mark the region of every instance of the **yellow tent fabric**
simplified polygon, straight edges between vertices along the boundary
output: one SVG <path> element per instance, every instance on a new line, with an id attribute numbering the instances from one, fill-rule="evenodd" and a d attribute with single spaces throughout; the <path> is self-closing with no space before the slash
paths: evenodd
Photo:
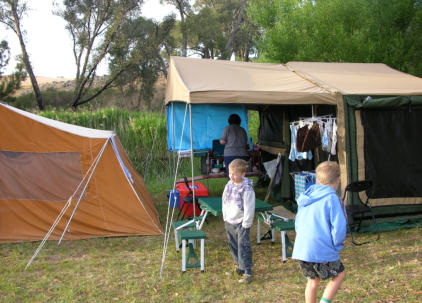
<path id="1" fill-rule="evenodd" d="M 298 104 L 336 104 L 336 97 L 335 93 L 319 86 L 293 72 L 286 65 L 276 64 L 241 62 L 236 62 L 220 60 L 198 59 L 179 57 L 170 57 L 165 102 L 178 101 L 190 103 L 226 103 L 255 104 Z"/>
<path id="2" fill-rule="evenodd" d="M 233 103 L 252 105 L 287 105 L 326 104 L 336 106 L 337 114 L 337 150 L 341 172 L 341 181 L 344 185 L 349 183 L 348 176 L 349 155 L 346 151 L 346 129 L 345 112 L 343 97 L 347 95 L 374 96 L 422 96 L 422 79 L 399 71 L 380 63 L 340 63 L 318 62 L 289 62 L 285 64 L 252 63 L 178 57 L 170 58 L 165 100 L 167 104 L 178 101 L 192 104 Z M 362 156 L 363 136 L 359 136 L 358 141 L 358 168 L 361 179 L 364 166 L 364 160 Z M 386 199 L 378 199 L 376 205 L 392 204 Z M 402 203 L 421 203 L 421 198 L 414 200 L 405 199 Z"/>
<path id="3" fill-rule="evenodd" d="M 252 104 L 328 104 L 337 105 L 338 95 L 422 95 L 422 79 L 393 69 L 382 63 L 339 63 L 317 62 L 291 62 L 284 64 L 257 63 L 178 57 L 170 57 L 168 79 L 165 99 L 166 103 L 177 101 L 189 103 L 229 103 Z"/>
<path id="4" fill-rule="evenodd" d="M 343 95 L 395 95 L 393 96 L 404 95 L 409 96 L 422 94 L 422 79 L 399 71 L 381 63 L 340 63 L 318 62 L 289 62 L 286 66 L 314 83 L 331 91 L 335 90 Z"/>
<path id="5" fill-rule="evenodd" d="M 0 104 L 0 243 L 26 241 L 42 240 L 69 198 L 75 193 L 72 203 L 51 235 L 50 240 L 59 239 L 74 209 L 85 184 L 78 186 L 84 177 L 86 183 L 98 156 L 101 156 L 84 194 L 79 204 L 63 239 L 82 239 L 94 237 L 137 235 L 158 235 L 163 233 L 156 208 L 140 174 L 133 167 L 117 137 L 113 132 L 85 128 L 56 121 L 22 111 L 5 104 Z"/>

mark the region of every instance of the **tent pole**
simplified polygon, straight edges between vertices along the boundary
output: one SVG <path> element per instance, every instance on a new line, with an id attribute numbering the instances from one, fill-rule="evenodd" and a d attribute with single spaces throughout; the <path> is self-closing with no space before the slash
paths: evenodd
<path id="1" fill-rule="evenodd" d="M 162 276 L 164 269 L 165 258 L 171 231 L 171 222 L 173 221 L 174 207 L 172 209 L 171 217 L 169 221 L 170 203 L 170 198 L 169 196 L 166 224 L 163 247 L 161 263 L 160 274 L 160 278 L 162 278 Z M 180 151 L 181 150 L 184 132 L 185 125 L 186 121 L 186 115 L 187 111 L 188 103 L 186 103 L 183 122 L 181 132 L 178 150 Z M 176 180 L 180 162 L 180 153 L 178 153 L 177 162 L 175 167 L 173 187 L 174 191 L 176 187 Z M 175 142 L 173 142 L 174 146 L 174 148 L 177 153 L 177 150 L 175 146 Z M 174 126 L 173 128 L 173 136 L 174 134 Z"/>
<path id="2" fill-rule="evenodd" d="M 175 156 L 174 151 L 175 153 L 175 129 L 174 112 L 174 104 L 172 101 L 171 105 L 171 109 L 172 125 L 172 142 L 173 148 L 172 146 L 173 151 L 172 156 L 173 156 L 172 169 L 173 174 L 174 174 L 176 167 L 176 163 Z"/>
<path id="3" fill-rule="evenodd" d="M 193 136 L 192 117 L 192 113 L 191 104 L 189 104 L 189 111 L 190 127 L 191 155 L 191 173 L 192 179 L 191 184 L 192 182 L 193 201 L 193 216 L 196 217 L 196 211 L 195 194 L 194 175 L 194 166 L 193 147 Z"/>
<path id="4" fill-rule="evenodd" d="M 78 202 L 77 202 L 70 218 L 69 219 L 65 228 L 58 243 L 59 246 L 66 232 L 80 202 L 92 177 L 105 149 L 105 148 L 108 143 L 110 139 L 110 136 L 106 141 L 100 152 L 99 156 L 86 183 L 83 189 L 81 194 L 80 194 Z"/>

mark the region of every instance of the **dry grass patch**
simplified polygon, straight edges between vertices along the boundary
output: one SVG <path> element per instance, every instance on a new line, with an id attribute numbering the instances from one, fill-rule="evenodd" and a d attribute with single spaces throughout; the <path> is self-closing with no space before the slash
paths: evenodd
<path id="1" fill-rule="evenodd" d="M 0 249 L 1 262 L 0 302 L 302 302 L 305 281 L 296 262 L 290 259 L 282 264 L 280 239 L 272 246 L 269 241 L 263 241 L 261 245 L 253 245 L 254 261 L 254 281 L 249 285 L 239 285 L 235 276 L 226 277 L 225 272 L 233 266 L 225 239 L 223 223 L 220 218 L 211 217 L 204 229 L 207 235 L 206 246 L 206 272 L 201 274 L 199 269 L 189 269 L 185 274 L 181 274 L 181 254 L 176 252 L 172 237 L 168 248 L 163 276 L 160 279 L 160 271 L 163 237 L 136 237 L 106 238 L 64 242 L 60 247 L 54 242 L 47 243 L 38 257 L 27 271 L 22 270 L 39 243 L 1 244 Z M 421 266 L 421 228 L 382 233 L 381 241 L 360 247 L 352 246 L 348 238 L 342 256 L 348 275 L 343 287 L 338 294 L 336 302 L 418 302 L 422 299 L 420 274 Z M 256 231 L 254 227 L 251 236 L 255 244 Z M 318 294 L 321 296 L 324 282 Z M 294 237 L 294 233 L 289 233 L 290 237 Z"/>
<path id="2" fill-rule="evenodd" d="M 160 279 L 160 271 L 163 242 L 163 236 L 104 238 L 63 242 L 60 247 L 54 242 L 48 242 L 28 270 L 22 271 L 40 242 L 0 245 L 0 302 L 181 302 L 225 302 L 230 303 L 259 302 L 303 302 L 303 295 L 306 281 L 303 277 L 296 262 L 290 259 L 286 263 L 282 263 L 280 237 L 278 232 L 275 246 L 267 240 L 256 246 L 256 221 L 251 233 L 254 264 L 254 281 L 249 285 L 240 285 L 235 276 L 226 276 L 225 272 L 233 266 L 226 240 L 222 219 L 210 216 L 209 223 L 204 225 L 203 229 L 207 236 L 205 244 L 205 273 L 200 273 L 199 268 L 189 269 L 185 274 L 181 274 L 181 253 L 176 252 L 173 238 L 171 234 L 163 275 Z M 358 247 L 352 245 L 348 237 L 341 256 L 347 272 L 347 277 L 334 302 L 374 302 L 378 303 L 397 302 L 422 302 L 421 262 L 422 228 L 404 230 L 382 233 L 380 241 Z M 166 217 L 166 190 L 157 188 L 151 191 L 163 221 Z M 222 180 L 209 184 L 211 196 L 219 195 Z M 321 296 L 325 283 L 322 282 L 317 296 Z M 359 235 L 359 241 L 374 235 Z M 294 232 L 288 232 L 289 238 L 294 239 Z M 256 191 L 259 197 L 266 192 Z"/>

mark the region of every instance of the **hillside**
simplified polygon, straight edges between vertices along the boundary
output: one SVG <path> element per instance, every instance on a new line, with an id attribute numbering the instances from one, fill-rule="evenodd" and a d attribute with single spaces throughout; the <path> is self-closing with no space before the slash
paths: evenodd
<path id="1" fill-rule="evenodd" d="M 54 88 L 58 90 L 70 90 L 73 86 L 73 79 L 65 78 L 59 77 L 61 78 L 56 78 L 40 76 L 36 76 L 37 81 L 39 86 L 42 91 L 48 88 Z M 21 89 L 16 94 L 19 95 L 29 93 L 32 91 L 32 87 L 31 82 L 28 76 L 27 79 L 23 82 Z M 166 81 L 164 77 L 160 77 L 156 84 L 156 88 L 161 88 L 165 87 Z M 98 76 L 96 82 L 97 84 L 105 80 L 106 76 Z"/>
<path id="2" fill-rule="evenodd" d="M 139 89 L 127 93 L 115 88 L 107 91 L 96 98 L 95 106 L 104 107 L 110 107 L 123 108 L 131 110 L 151 110 L 153 111 L 160 110 L 165 95 L 166 79 L 160 76 L 155 85 L 155 91 L 152 100 L 145 100 L 140 98 L 140 93 Z M 74 80 L 66 78 L 58 78 L 37 76 L 38 85 L 43 93 L 44 104 L 56 107 L 65 106 L 71 103 L 72 92 L 74 88 Z M 33 94 L 33 90 L 29 77 L 22 84 L 22 88 L 15 93 L 15 97 L 22 98 L 20 102 L 22 108 L 27 108 L 31 106 L 32 102 L 30 98 Z M 99 87 L 104 84 L 106 80 L 106 76 L 98 76 L 93 86 Z M 63 94 L 66 90 L 67 92 Z"/>

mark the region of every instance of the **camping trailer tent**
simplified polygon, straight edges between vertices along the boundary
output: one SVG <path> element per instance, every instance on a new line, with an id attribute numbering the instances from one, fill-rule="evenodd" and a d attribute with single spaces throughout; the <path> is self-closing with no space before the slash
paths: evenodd
<path id="1" fill-rule="evenodd" d="M 42 240 L 62 210 L 67 210 L 49 238 L 53 240 L 60 239 L 65 230 L 63 239 L 82 239 L 94 237 L 101 237 L 135 235 L 157 235 L 163 233 L 154 203 L 146 188 L 142 177 L 134 168 L 114 132 L 91 129 L 59 122 L 17 109 L 0 102 L 0 242 L 12 242 Z"/>
<path id="2" fill-rule="evenodd" d="M 166 101 L 169 106 L 175 102 L 183 102 L 192 107 L 198 104 L 239 104 L 259 111 L 261 124 L 258 140 L 282 149 L 288 154 L 290 143 L 288 124 L 297 117 L 310 116 L 323 111 L 333 113 L 336 117 L 338 126 L 337 135 L 337 155 L 341 170 L 342 187 L 353 181 L 370 179 L 375 183 L 371 201 L 377 216 L 389 219 L 422 217 L 422 181 L 420 177 L 422 170 L 422 145 L 418 137 L 422 129 L 422 79 L 397 71 L 383 64 L 373 63 L 338 63 L 292 62 L 285 64 L 273 64 L 238 62 L 171 57 L 166 94 Z M 351 195 L 346 203 L 351 204 L 358 204 L 365 200 L 363 196 Z M 288 164 L 283 167 L 283 173 L 288 173 Z M 195 136 L 194 128 L 191 136 Z"/>

